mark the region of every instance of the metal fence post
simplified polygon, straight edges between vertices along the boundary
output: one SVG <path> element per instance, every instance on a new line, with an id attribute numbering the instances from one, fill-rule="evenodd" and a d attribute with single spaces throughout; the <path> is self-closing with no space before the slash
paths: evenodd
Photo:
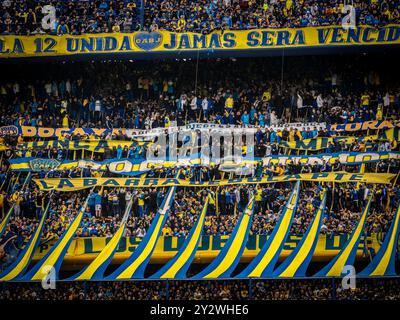
<path id="1" fill-rule="evenodd" d="M 167 278 L 166 280 L 166 301 L 170 300 L 169 299 L 169 282 Z"/>
<path id="2" fill-rule="evenodd" d="M 249 281 L 249 298 L 251 301 L 252 297 L 252 279 L 250 276 Z"/>
<path id="3" fill-rule="evenodd" d="M 331 278 L 332 292 L 332 300 L 336 300 L 336 293 L 335 278 L 333 277 Z"/>
<path id="4" fill-rule="evenodd" d="M 87 281 L 84 281 L 84 300 L 87 300 Z"/>

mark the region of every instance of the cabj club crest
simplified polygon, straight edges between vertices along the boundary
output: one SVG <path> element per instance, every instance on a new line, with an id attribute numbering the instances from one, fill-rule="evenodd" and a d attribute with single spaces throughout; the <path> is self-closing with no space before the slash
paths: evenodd
<path id="1" fill-rule="evenodd" d="M 134 39 L 135 45 L 139 48 L 143 50 L 148 51 L 152 50 L 158 47 L 162 42 L 162 34 L 158 32 L 150 32 L 152 33 L 144 32 L 140 32 L 136 34 L 135 33 Z"/>

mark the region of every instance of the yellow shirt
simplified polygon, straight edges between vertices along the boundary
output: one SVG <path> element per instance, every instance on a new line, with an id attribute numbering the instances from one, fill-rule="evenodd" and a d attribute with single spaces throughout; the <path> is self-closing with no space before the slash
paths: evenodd
<path id="1" fill-rule="evenodd" d="M 228 97 L 225 102 L 225 107 L 227 108 L 231 108 L 232 110 L 234 103 L 233 99 L 232 97 Z"/>
<path id="2" fill-rule="evenodd" d="M 19 192 L 15 192 L 12 196 L 12 202 L 14 202 L 16 204 L 20 204 L 21 200 L 21 198 Z"/>
<path id="3" fill-rule="evenodd" d="M 361 98 L 361 103 L 364 107 L 364 105 L 368 106 L 370 102 L 370 96 L 368 95 L 362 95 Z"/>
<path id="4" fill-rule="evenodd" d="M 143 199 L 139 197 L 138 200 L 138 205 L 140 206 L 144 206 L 145 202 L 144 204 L 144 199 Z"/>
<path id="5" fill-rule="evenodd" d="M 266 91 L 263 93 L 262 100 L 267 102 L 270 101 L 271 97 L 271 93 L 270 91 Z"/>
<path id="6" fill-rule="evenodd" d="M 207 196 L 209 200 L 209 204 L 215 205 L 213 204 L 215 204 L 215 200 L 212 194 L 210 192 Z"/>
<path id="7" fill-rule="evenodd" d="M 261 201 L 262 199 L 262 189 L 260 188 L 256 190 L 255 201 Z"/>
<path id="8" fill-rule="evenodd" d="M 68 118 L 67 116 L 64 116 L 62 122 L 64 128 L 68 128 L 69 127 L 69 123 Z"/>
<path id="9" fill-rule="evenodd" d="M 171 235 L 172 231 L 170 227 L 164 227 L 162 230 L 162 235 L 165 236 Z"/>
<path id="10" fill-rule="evenodd" d="M 92 171 L 92 176 L 95 177 L 101 177 L 101 173 L 98 171 Z"/>
<path id="11" fill-rule="evenodd" d="M 379 106 L 376 114 L 376 120 L 382 120 L 383 114 L 381 106 L 380 108 Z"/>
<path id="12" fill-rule="evenodd" d="M 289 133 L 289 141 L 291 142 L 295 141 L 295 135 L 293 130 L 290 130 Z"/>

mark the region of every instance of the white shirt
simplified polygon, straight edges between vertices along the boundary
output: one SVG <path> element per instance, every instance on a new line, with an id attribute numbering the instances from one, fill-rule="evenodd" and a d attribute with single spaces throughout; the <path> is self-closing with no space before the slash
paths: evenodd
<path id="1" fill-rule="evenodd" d="M 197 108 L 197 97 L 194 97 L 191 102 L 190 104 L 191 108 L 191 110 L 196 110 Z"/>
<path id="2" fill-rule="evenodd" d="M 303 108 L 303 99 L 298 93 L 297 96 L 297 108 Z"/>
<path id="3" fill-rule="evenodd" d="M 333 86 L 337 85 L 337 74 L 333 74 L 331 80 L 332 87 Z"/>
<path id="4" fill-rule="evenodd" d="M 101 102 L 100 100 L 96 100 L 95 103 L 95 111 L 96 111 L 100 112 L 101 110 Z"/>
<path id="5" fill-rule="evenodd" d="M 13 92 L 15 93 L 19 93 L 20 91 L 20 87 L 18 83 L 15 83 L 13 86 Z"/>
<path id="6" fill-rule="evenodd" d="M 67 80 L 66 85 L 66 91 L 70 93 L 71 91 L 71 84 L 69 80 Z"/>
<path id="7" fill-rule="evenodd" d="M 390 102 L 390 98 L 388 93 L 387 92 L 383 99 L 384 104 L 385 108 L 387 106 L 389 106 Z"/>
<path id="8" fill-rule="evenodd" d="M 316 100 L 318 108 L 324 107 L 323 106 L 323 102 L 324 102 L 322 97 L 320 93 L 319 95 L 318 95 Z"/>
<path id="9" fill-rule="evenodd" d="M 270 124 L 273 125 L 277 125 L 278 123 L 278 118 L 274 112 L 271 112 L 270 117 Z"/>
<path id="10" fill-rule="evenodd" d="M 266 149 L 265 156 L 270 156 L 271 154 L 272 149 L 270 145 L 266 146 Z"/>
<path id="11" fill-rule="evenodd" d="M 207 98 L 204 98 L 202 101 L 202 106 L 203 110 L 207 110 L 208 108 L 208 102 Z"/>

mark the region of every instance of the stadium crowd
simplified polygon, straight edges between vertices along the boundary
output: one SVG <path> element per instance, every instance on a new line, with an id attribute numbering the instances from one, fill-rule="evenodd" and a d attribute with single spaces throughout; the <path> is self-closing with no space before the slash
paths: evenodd
<path id="1" fill-rule="evenodd" d="M 43 62 L 32 64 L 13 62 L 0 66 L 0 126 L 127 129 L 147 130 L 200 123 L 259 127 L 255 135 L 254 155 L 259 158 L 278 155 L 314 155 L 322 153 L 378 151 L 398 151 L 398 138 L 388 139 L 381 130 L 354 131 L 350 142 L 344 138 L 350 133 L 318 128 L 316 123 L 343 124 L 377 120 L 400 120 L 400 98 L 399 65 L 397 56 L 365 54 L 350 56 L 322 56 L 210 59 L 183 59 L 153 61 L 115 60 Z M 54 0 L 49 2 L 28 0 L 0 0 L 0 35 L 72 35 L 166 30 L 176 32 L 195 32 L 204 34 L 261 28 L 291 28 L 340 25 L 346 13 L 341 10 L 347 4 L 354 5 L 357 24 L 376 28 L 400 22 L 400 2 L 393 0 L 334 0 L 330 1 L 314 0 L 105 0 L 87 1 Z M 41 140 L 22 136 L 0 137 L 0 213 L 2 220 L 12 207 L 13 213 L 0 240 L 0 272 L 12 264 L 38 226 L 43 214 L 47 213 L 40 244 L 52 243 L 61 236 L 82 208 L 86 211 L 76 233 L 75 238 L 112 237 L 121 225 L 126 208 L 133 203 L 123 237 L 144 238 L 168 191 L 164 188 L 122 188 L 110 187 L 47 193 L 41 191 L 31 178 L 56 178 L 119 177 L 109 166 L 99 171 L 91 165 L 62 169 L 42 167 L 31 175 L 11 171 L 9 160 L 22 157 L 51 159 L 59 161 L 77 159 L 100 161 L 111 159 L 146 160 L 146 150 L 158 143 L 157 138 L 125 145 L 132 138 L 120 131 L 116 134 L 98 135 L 64 135 L 58 138 L 61 142 L 94 141 L 117 141 L 121 143 L 100 152 L 75 151 L 64 146 L 26 147 L 25 143 Z M 0 300 L 236 300 L 400 300 L 399 283 L 397 279 L 357 279 L 357 289 L 346 290 L 332 280 L 205 281 L 161 281 L 57 283 L 57 290 L 42 290 L 37 283 L 0 283 Z M 208 207 L 203 229 L 203 236 L 230 236 L 250 199 L 254 198 L 255 206 L 249 235 L 270 235 L 281 217 L 295 183 L 283 182 L 258 185 L 247 184 L 205 188 L 178 187 L 161 234 L 166 237 L 187 237 L 207 201 Z M 352 234 L 371 194 L 371 208 L 365 224 L 363 242 L 370 234 L 387 233 L 400 202 L 399 184 L 388 185 L 357 183 L 319 183 L 302 181 L 298 204 L 290 231 L 290 235 L 303 236 L 312 222 L 326 190 L 327 200 L 320 233 L 329 237 Z M 400 173 L 400 159 L 387 159 L 375 163 L 348 165 L 339 160 L 304 163 L 293 161 L 282 164 L 258 162 L 250 174 L 256 177 L 268 177 L 302 173 L 351 172 Z M 193 182 L 242 177 L 242 172 L 224 171 L 221 165 L 206 166 L 153 167 L 145 173 L 150 178 L 178 177 Z M 327 147 L 319 150 L 289 150 L 284 144 L 319 137 L 332 138 Z M 55 6 L 55 22 L 46 30 L 42 24 L 43 15 L 53 16 L 46 4 Z M 191 129 L 192 141 L 197 141 L 199 132 Z M 294 122 L 303 124 L 299 129 L 287 125 Z M 374 254 L 364 246 L 364 256 Z M 193 265 L 189 272 L 194 272 L 198 265 Z"/>
<path id="2" fill-rule="evenodd" d="M 33 185 L 29 185 L 20 191 L 16 190 L 10 199 L 9 206 L 13 206 L 14 213 L 0 242 L 4 244 L 7 254 L 2 257 L 2 267 L 7 266 L 15 259 L 26 241 L 36 229 L 45 208 L 45 203 L 50 203 L 42 236 L 42 243 L 58 239 L 73 220 L 86 198 L 88 202 L 84 216 L 75 237 L 112 237 L 119 227 L 127 205 L 133 197 L 132 211 L 128 219 L 124 236 L 143 238 L 164 198 L 165 191 L 158 189 L 127 189 L 107 188 L 103 190 L 56 193 L 49 199 Z M 255 197 L 255 210 L 249 235 L 267 235 L 273 230 L 281 215 L 293 185 L 289 183 L 275 183 L 277 184 L 253 187 L 245 186 L 231 186 L 215 189 L 198 190 L 191 188 L 181 188 L 177 191 L 166 222 L 162 230 L 162 236 L 186 237 L 198 217 L 207 198 L 209 205 L 203 231 L 204 236 L 218 236 L 231 234 L 238 220 L 239 215 L 245 208 L 250 198 Z M 391 187 L 381 185 L 373 190 L 373 186 L 365 185 L 358 186 L 350 183 L 333 188 L 332 184 L 327 184 L 327 202 L 325 215 L 320 232 L 329 236 L 345 234 L 350 234 L 354 229 L 367 202 L 367 194 L 373 191 L 373 198 L 365 229 L 367 235 L 374 233 L 387 232 L 400 199 L 400 190 L 397 186 Z M 304 182 L 301 189 L 297 211 L 290 231 L 291 235 L 303 235 L 312 221 L 321 200 L 322 188 L 316 184 Z M 15 237 L 10 243 L 6 240 Z"/>
<path id="3" fill-rule="evenodd" d="M 101 300 L 218 300 L 352 300 L 400 300 L 399 279 L 357 279 L 356 289 L 344 289 L 337 281 L 333 286 L 330 280 L 312 279 L 314 280 L 262 280 L 254 281 L 250 288 L 248 281 L 169 281 L 168 291 L 165 281 L 100 282 L 76 283 L 58 283 L 55 290 L 44 290 L 38 283 L 1 283 L 0 300 Z"/>
<path id="4" fill-rule="evenodd" d="M 243 125 L 275 125 L 299 121 L 337 123 L 345 123 L 398 118 L 400 107 L 400 94 L 398 78 L 388 77 L 383 71 L 396 66 L 395 61 L 376 61 L 377 57 L 355 57 L 351 69 L 339 64 L 338 58 L 295 57 L 287 58 L 283 67 L 287 70 L 297 69 L 297 73 L 287 72 L 284 81 L 281 77 L 281 61 L 275 58 L 265 59 L 209 60 L 199 61 L 197 81 L 193 72 L 196 68 L 196 61 L 166 61 L 158 65 L 143 62 L 140 67 L 128 62 L 69 63 L 45 66 L 48 72 L 42 75 L 40 70 L 43 65 L 32 66 L 14 65 L 0 81 L 1 125 L 29 125 L 37 127 L 73 127 L 147 129 L 186 124 L 191 121 Z M 300 139 L 313 137 L 315 128 L 310 125 L 309 130 L 301 134 Z M 378 63 L 376 69 L 370 67 L 371 63 Z M 263 140 L 272 144 L 274 140 L 270 137 L 269 141 Z M 91 76 L 95 70 L 96 77 Z"/>
<path id="5" fill-rule="evenodd" d="M 396 68 L 395 59 L 376 60 L 374 56 L 355 56 L 351 69 L 331 57 L 309 57 L 287 58 L 282 66 L 280 59 L 234 59 L 198 61 L 199 72 L 195 81 L 193 72 L 197 61 L 164 61 L 156 66 L 152 63 L 133 64 L 129 62 L 80 62 L 46 65 L 46 73 L 41 72 L 42 65 L 10 64 L 0 82 L 0 125 L 30 125 L 39 127 L 133 128 L 139 129 L 166 128 L 194 121 L 213 123 L 245 125 L 267 125 L 294 122 L 324 121 L 328 123 L 346 123 L 370 120 L 399 119 L 400 105 L 400 88 L 398 79 L 383 72 L 387 68 Z M 147 148 L 145 144 L 127 148 L 118 147 L 95 153 L 67 150 L 63 147 L 20 148 L 23 143 L 35 140 L 19 136 L 14 138 L 6 137 L 1 142 L 11 147 L 2 152 L 0 183 L 4 186 L 0 198 L 2 216 L 12 205 L 15 214 L 1 243 L 14 234 L 18 235 L 17 239 L 9 244 L 19 250 L 25 239 L 32 233 L 49 202 L 49 212 L 44 231 L 44 241 L 58 238 L 79 210 L 90 191 L 80 191 L 54 194 L 51 200 L 32 182 L 24 186 L 24 174 L 18 175 L 10 173 L 7 160 L 14 157 L 99 160 L 110 159 L 143 159 Z M 165 236 L 187 236 L 207 197 L 212 198 L 204 228 L 204 235 L 230 235 L 239 215 L 254 194 L 257 205 L 251 228 L 251 234 L 268 234 L 273 229 L 281 214 L 292 187 L 289 183 L 259 186 L 232 186 L 202 190 L 189 188 L 179 189 L 163 232 Z M 76 237 L 112 236 L 120 224 L 127 202 L 134 198 L 132 214 L 128 220 L 125 237 L 143 237 L 163 199 L 166 190 L 104 188 L 90 194 L 85 216 Z M 366 203 L 366 189 L 372 190 L 372 186 L 348 184 L 333 185 L 326 184 L 328 199 L 327 210 L 321 232 L 330 235 L 351 233 Z M 259 157 L 287 154 L 287 150 L 279 144 L 283 141 L 294 141 L 317 137 L 330 137 L 341 133 L 317 128 L 311 125 L 304 130 L 260 128 L 255 135 L 255 155 Z M 399 187 L 379 185 L 375 189 L 371 210 L 366 227 L 367 233 L 386 232 L 399 201 Z M 320 163 L 257 164 L 253 172 L 256 177 L 299 173 L 340 171 L 359 172 L 361 165 L 346 165 L 338 161 L 331 163 L 324 161 Z M 320 200 L 321 186 L 303 182 L 297 214 L 291 229 L 291 234 L 304 235 Z M 355 138 L 350 144 L 334 138 L 326 150 L 312 151 L 308 154 L 348 151 L 396 151 L 398 147 L 386 140 L 375 143 L 364 139 L 366 135 L 377 134 L 377 130 L 352 132 Z M 181 167 L 180 178 L 192 181 L 207 181 L 230 177 L 238 177 L 241 173 L 225 172 L 218 166 Z M 107 169 L 103 173 L 90 167 L 82 168 L 74 167 L 66 170 L 41 170 L 32 174 L 36 178 L 119 176 Z M 400 162 L 395 158 L 365 165 L 366 172 L 399 173 Z M 121 133 L 114 136 L 65 136 L 61 138 L 67 141 L 98 139 L 128 141 L 128 137 Z M 146 174 L 152 178 L 173 177 L 179 169 L 154 167 Z M 281 76 L 282 68 L 299 72 L 285 72 L 284 82 Z M 376 61 L 376 69 L 370 66 Z"/>
<path id="6" fill-rule="evenodd" d="M 75 1 L 60 0 L 49 2 L 55 9 L 55 21 L 45 30 L 41 20 L 50 13 L 42 9 L 48 4 L 44 1 L 33 1 L 27 0 L 21 1 L 1 0 L 0 5 L 0 34 L 26 34 L 31 35 L 48 33 L 59 35 L 70 34 L 75 35 L 89 33 L 107 33 L 166 30 L 177 32 L 191 31 L 205 34 L 216 31 L 287 27 L 292 28 L 314 26 L 341 25 L 342 19 L 348 13 L 342 11 L 345 4 L 352 4 L 355 10 L 356 23 L 378 27 L 393 23 L 398 23 L 400 18 L 400 8 L 398 2 L 391 0 L 346 1 L 342 0 L 325 1 L 319 0 L 217 0 L 187 1 L 167 0 L 159 1 L 149 0 L 143 1 L 143 6 L 139 0 Z"/>
<path id="7" fill-rule="evenodd" d="M 210 0 L 181 2 L 172 0 L 157 1 L 151 0 L 146 2 L 145 30 L 168 30 L 178 32 L 191 31 L 206 34 L 215 30 L 223 31 L 228 30 L 237 30 L 263 28 L 273 28 L 286 27 L 290 28 L 314 26 L 341 25 L 342 18 L 346 15 L 341 11 L 346 1 L 340 0 L 329 1 L 301 0 L 257 0 L 251 1 L 230 0 L 214 1 Z M 387 1 L 374 0 L 370 1 L 353 1 L 348 3 L 354 5 L 357 23 L 378 27 L 390 23 L 398 22 L 400 17 L 399 13 L 400 6 L 394 1 Z"/>

